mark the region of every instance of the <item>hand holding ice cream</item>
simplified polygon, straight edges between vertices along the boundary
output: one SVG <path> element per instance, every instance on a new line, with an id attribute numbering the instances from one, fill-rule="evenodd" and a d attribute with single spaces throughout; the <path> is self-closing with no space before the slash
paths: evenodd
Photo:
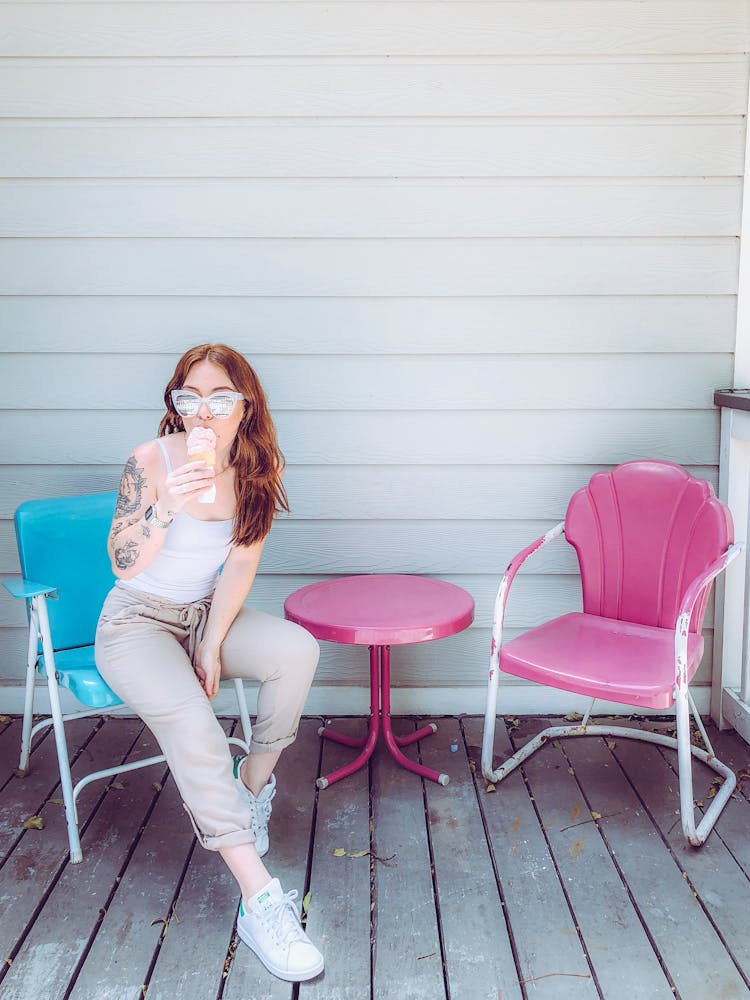
<path id="1" fill-rule="evenodd" d="M 194 461 L 203 460 L 207 467 L 214 468 L 216 460 L 216 435 L 209 427 L 197 426 L 188 434 L 187 443 L 188 461 Z M 216 487 L 213 483 L 209 489 L 198 497 L 198 502 L 205 503 L 213 503 L 216 498 Z"/>

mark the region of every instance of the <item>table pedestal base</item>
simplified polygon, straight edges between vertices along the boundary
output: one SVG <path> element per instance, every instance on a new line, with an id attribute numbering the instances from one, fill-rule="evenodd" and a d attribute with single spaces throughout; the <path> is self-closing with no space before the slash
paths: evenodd
<path id="1" fill-rule="evenodd" d="M 437 726 L 431 723 L 403 737 L 396 736 L 392 731 L 390 709 L 390 646 L 370 646 L 370 691 L 371 695 L 370 718 L 367 734 L 361 739 L 353 738 L 323 726 L 317 732 L 322 737 L 362 751 L 352 762 L 323 777 L 317 778 L 316 785 L 321 790 L 354 773 L 365 765 L 374 751 L 378 738 L 381 722 L 385 744 L 393 758 L 406 769 L 445 786 L 449 783 L 449 776 L 414 762 L 405 756 L 399 749 L 436 732 Z"/>

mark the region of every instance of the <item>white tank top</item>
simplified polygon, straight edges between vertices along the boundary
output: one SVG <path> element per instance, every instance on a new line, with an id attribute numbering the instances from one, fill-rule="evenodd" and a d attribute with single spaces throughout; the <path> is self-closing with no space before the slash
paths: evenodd
<path id="1" fill-rule="evenodd" d="M 166 537 L 156 558 L 145 570 L 128 580 L 126 586 L 179 603 L 190 603 L 206 597 L 214 591 L 221 567 L 229 554 L 234 524 L 233 519 L 217 521 L 204 521 L 196 519 L 181 511 L 166 530 Z M 167 472 L 171 472 L 171 462 L 161 437 L 158 441 L 164 456 Z"/>

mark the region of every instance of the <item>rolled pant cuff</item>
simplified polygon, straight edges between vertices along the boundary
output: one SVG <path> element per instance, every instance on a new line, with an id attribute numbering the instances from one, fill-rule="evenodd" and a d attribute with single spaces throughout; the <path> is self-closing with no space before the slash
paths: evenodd
<path id="1" fill-rule="evenodd" d="M 238 846 L 242 844 L 251 843 L 255 843 L 255 833 L 251 830 L 239 830 L 216 836 L 210 837 L 201 834 L 200 839 L 203 847 L 209 850 L 217 851 L 223 848 Z"/>
<path id="2" fill-rule="evenodd" d="M 257 742 L 251 735 L 251 741 L 249 745 L 249 754 L 264 754 L 282 751 L 295 742 L 297 734 L 296 732 L 292 735 L 268 742 Z"/>
<path id="3" fill-rule="evenodd" d="M 217 851 L 224 848 L 237 846 L 249 843 L 255 843 L 256 837 L 253 829 L 243 829 L 230 831 L 226 833 L 212 836 L 207 835 L 201 832 L 189 808 L 183 802 L 183 806 L 189 817 L 198 841 L 206 850 Z"/>

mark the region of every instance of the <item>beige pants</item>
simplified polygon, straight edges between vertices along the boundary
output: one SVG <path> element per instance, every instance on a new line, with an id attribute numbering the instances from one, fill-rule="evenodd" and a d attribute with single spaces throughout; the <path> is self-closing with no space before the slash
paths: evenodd
<path id="1" fill-rule="evenodd" d="M 204 628 L 212 598 L 184 605 L 136 591 L 118 583 L 107 596 L 98 625 L 95 648 L 97 668 L 114 692 L 144 720 L 158 741 L 203 846 L 212 850 L 254 841 L 248 800 L 233 778 L 231 754 L 222 729 L 194 671 L 193 658 Z M 257 720 L 253 727 L 250 753 L 280 751 L 295 740 L 299 720 L 320 655 L 317 641 L 299 625 L 244 607 L 230 628 L 221 647 L 221 678 L 245 678 L 259 681 Z"/>

